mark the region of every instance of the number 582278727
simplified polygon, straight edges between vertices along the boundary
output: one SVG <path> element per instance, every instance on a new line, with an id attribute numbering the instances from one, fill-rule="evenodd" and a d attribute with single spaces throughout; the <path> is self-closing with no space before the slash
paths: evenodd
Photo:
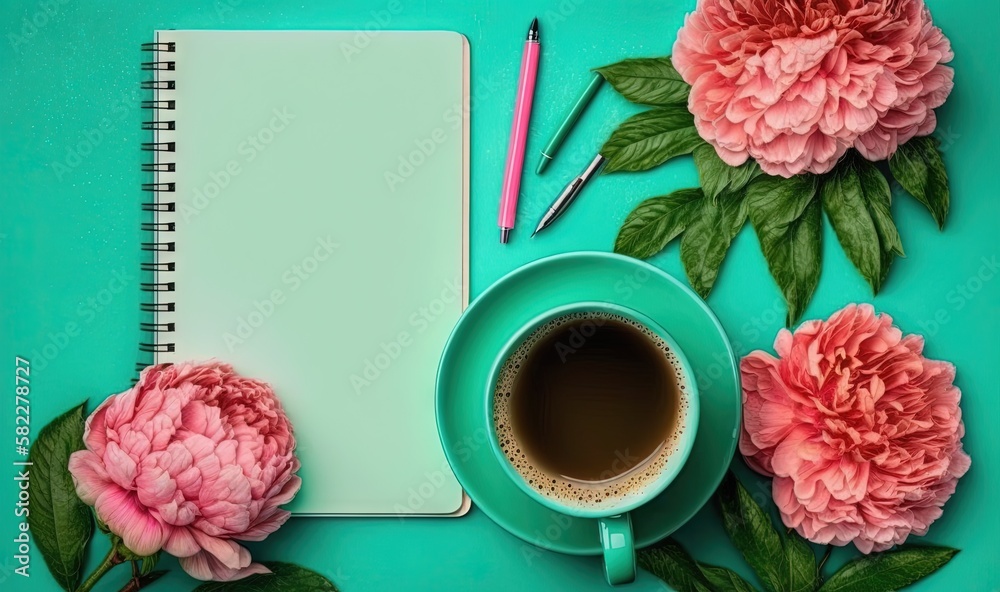
<path id="1" fill-rule="evenodd" d="M 24 358 L 15 357 L 15 451 L 20 456 L 27 456 L 30 448 L 30 362 Z"/>

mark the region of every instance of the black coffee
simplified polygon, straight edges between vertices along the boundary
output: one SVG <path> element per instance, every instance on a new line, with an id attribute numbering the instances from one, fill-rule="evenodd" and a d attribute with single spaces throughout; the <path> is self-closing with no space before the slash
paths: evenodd
<path id="1" fill-rule="evenodd" d="M 511 434 L 519 451 L 508 450 L 508 454 L 546 473 L 574 481 L 597 483 L 614 479 L 647 464 L 663 452 L 677 424 L 680 396 L 675 357 L 649 332 L 620 317 L 575 315 L 572 319 L 555 325 L 524 352 L 509 384 L 509 403 L 507 410 Z"/>

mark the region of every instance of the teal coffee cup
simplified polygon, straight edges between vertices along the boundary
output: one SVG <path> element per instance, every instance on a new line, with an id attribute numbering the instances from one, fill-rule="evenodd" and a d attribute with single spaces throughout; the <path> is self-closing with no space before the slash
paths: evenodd
<path id="1" fill-rule="evenodd" d="M 699 404 L 696 380 L 687 359 L 664 328 L 648 317 L 624 306 L 601 302 L 581 302 L 549 310 L 522 326 L 500 351 L 494 363 L 486 391 L 486 412 L 490 418 L 491 448 L 508 476 L 532 499 L 560 514 L 596 521 L 594 536 L 600 539 L 608 583 L 614 585 L 634 581 L 636 568 L 634 537 L 629 513 L 662 493 L 676 477 L 690 454 L 698 426 Z"/>

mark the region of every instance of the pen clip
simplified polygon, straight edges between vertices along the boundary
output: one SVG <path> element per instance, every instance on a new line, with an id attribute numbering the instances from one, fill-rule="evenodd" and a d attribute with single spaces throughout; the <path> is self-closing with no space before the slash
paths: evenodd
<path id="1" fill-rule="evenodd" d="M 565 193 L 567 196 L 567 203 L 576 197 L 582 189 L 585 179 L 581 177 L 578 177 L 567 187 Z"/>

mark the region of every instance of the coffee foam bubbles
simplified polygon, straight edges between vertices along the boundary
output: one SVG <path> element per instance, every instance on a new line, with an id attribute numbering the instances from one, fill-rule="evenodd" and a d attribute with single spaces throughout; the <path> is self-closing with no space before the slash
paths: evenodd
<path id="1" fill-rule="evenodd" d="M 660 336 L 640 322 L 618 314 L 599 312 L 579 312 L 565 315 L 549 321 L 532 332 L 505 361 L 499 373 L 493 399 L 493 418 L 498 445 L 509 462 L 529 486 L 542 495 L 564 505 L 589 510 L 622 506 L 637 498 L 641 498 L 649 488 L 653 487 L 665 468 L 671 463 L 685 429 L 689 417 L 691 391 L 676 354 Z M 519 445 L 510 417 L 511 395 L 517 374 L 537 343 L 565 324 L 589 320 L 598 323 L 617 321 L 638 330 L 664 353 L 675 375 L 679 398 L 678 413 L 672 432 L 661 447 L 647 458 L 638 460 L 635 466 L 624 472 L 608 467 L 608 479 L 599 482 L 581 481 L 540 469 Z M 630 462 L 627 451 L 617 456 L 623 462 Z"/>

